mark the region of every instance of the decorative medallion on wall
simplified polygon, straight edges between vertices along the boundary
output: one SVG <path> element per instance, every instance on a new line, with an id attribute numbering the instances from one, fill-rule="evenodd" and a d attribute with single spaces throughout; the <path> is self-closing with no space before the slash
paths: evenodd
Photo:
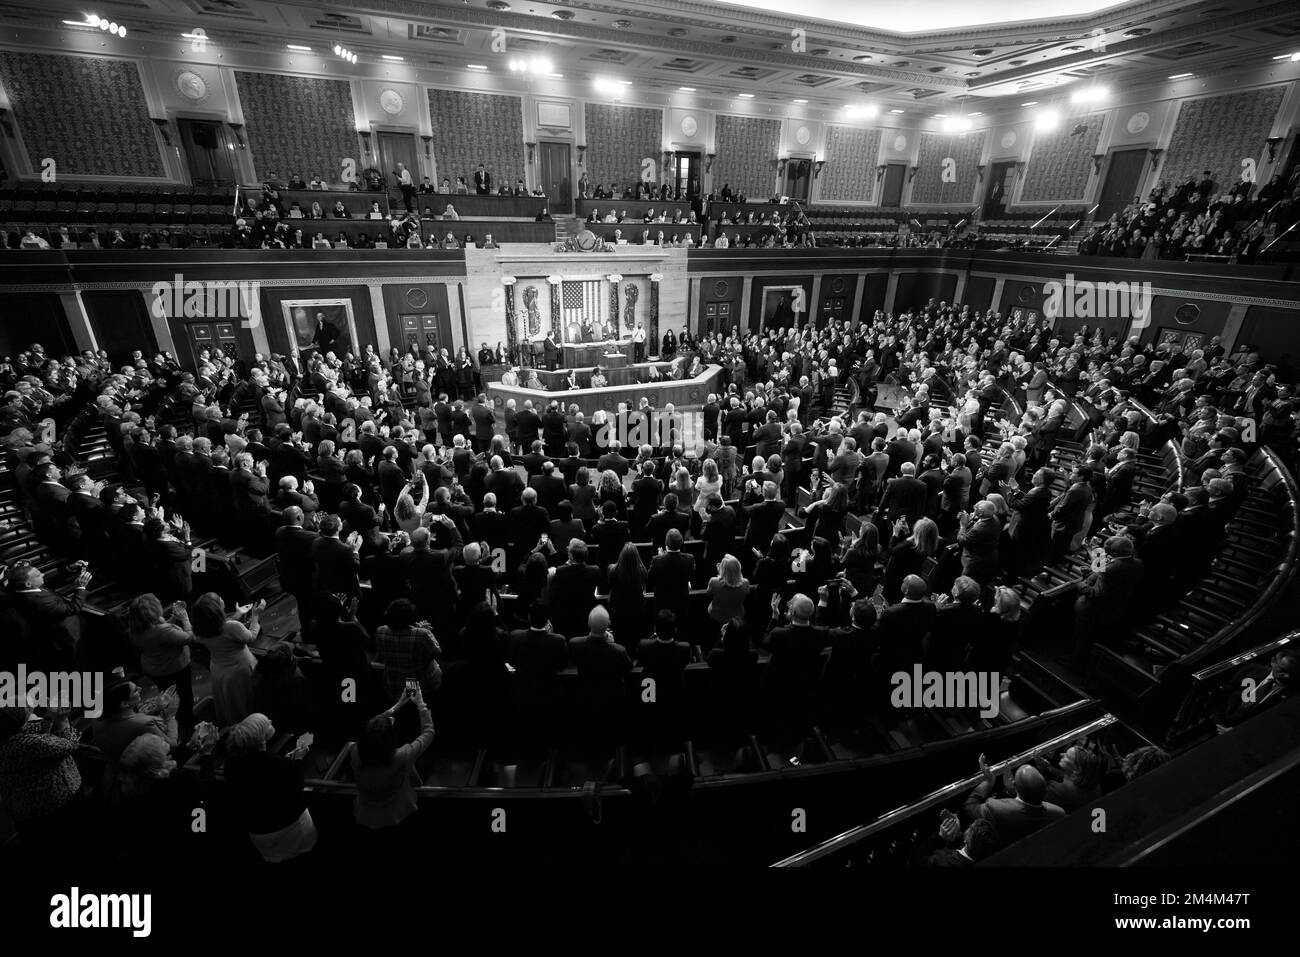
<path id="1" fill-rule="evenodd" d="M 402 112 L 404 108 L 404 100 L 400 93 L 393 89 L 384 89 L 379 96 L 379 105 L 384 112 L 390 115 L 396 115 Z"/>
<path id="2" fill-rule="evenodd" d="M 692 115 L 686 115 L 681 119 L 680 128 L 683 135 L 689 138 L 694 137 L 698 131 L 698 120 Z"/>
<path id="3" fill-rule="evenodd" d="M 795 140 L 801 145 L 807 145 L 812 137 L 811 131 L 805 126 L 799 126 L 795 132 Z"/>
<path id="4" fill-rule="evenodd" d="M 845 286 L 845 281 L 843 277 L 835 277 L 831 283 L 831 289 L 832 293 L 837 295 L 843 293 Z"/>
<path id="5" fill-rule="evenodd" d="M 895 139 L 893 144 L 895 152 L 902 152 L 906 150 L 907 146 L 907 136 L 900 134 Z"/>
<path id="6" fill-rule="evenodd" d="M 186 70 L 178 73 L 175 78 L 175 88 L 180 95 L 191 102 L 200 102 L 208 98 L 207 83 L 200 74 Z"/>
<path id="7" fill-rule="evenodd" d="M 715 283 L 714 290 L 715 297 L 720 298 L 726 297 L 729 291 L 729 285 L 727 281 L 723 280 L 719 280 Z"/>
<path id="8" fill-rule="evenodd" d="M 1009 130 L 1003 134 L 1000 141 L 1002 148 L 1009 149 L 1014 146 L 1017 140 L 1017 133 L 1013 130 Z"/>
<path id="9" fill-rule="evenodd" d="M 1150 114 L 1144 111 L 1140 111 L 1133 114 L 1128 120 L 1126 126 L 1127 131 L 1131 134 L 1136 134 L 1140 133 L 1147 128 L 1150 122 Z"/>
<path id="10" fill-rule="evenodd" d="M 424 289 L 417 287 L 411 287 L 406 292 L 404 297 L 407 304 L 414 309 L 422 309 L 427 305 L 428 297 Z"/>
<path id="11" fill-rule="evenodd" d="M 1019 290 L 1018 295 L 1019 302 L 1028 302 L 1035 298 L 1037 291 L 1033 286 L 1022 286 Z"/>
<path id="12" fill-rule="evenodd" d="M 1193 323 L 1199 316 L 1201 311 L 1199 306 L 1193 303 L 1184 303 L 1178 307 L 1175 313 L 1175 319 L 1180 324 L 1187 325 Z"/>

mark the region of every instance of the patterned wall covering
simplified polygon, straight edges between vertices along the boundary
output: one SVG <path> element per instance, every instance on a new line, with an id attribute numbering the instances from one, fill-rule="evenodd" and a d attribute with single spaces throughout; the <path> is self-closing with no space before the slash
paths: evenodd
<path id="1" fill-rule="evenodd" d="M 654 159 L 657 183 L 665 180 L 659 168 L 662 157 L 662 112 L 658 109 L 587 103 L 585 107 L 585 129 L 586 141 L 585 166 L 590 182 L 601 184 L 613 182 L 625 186 L 639 178 L 642 160 L 647 157 Z"/>
<path id="2" fill-rule="evenodd" d="M 875 169 L 879 152 L 881 133 L 880 129 L 867 129 L 832 125 L 827 127 L 826 154 L 827 164 L 820 178 L 820 200 L 826 202 L 869 202 L 874 198 L 876 186 Z"/>
<path id="3" fill-rule="evenodd" d="M 985 133 L 981 131 L 977 133 L 946 135 L 922 132 L 919 139 L 918 170 L 913 181 L 910 202 L 916 204 L 940 204 L 959 207 L 971 204 L 974 199 L 979 174 L 977 168 L 982 153 Z M 942 182 L 943 162 L 947 157 L 955 160 L 956 182 Z"/>
<path id="4" fill-rule="evenodd" d="M 155 178 L 166 176 L 155 129 L 151 122 L 138 68 L 134 62 L 105 58 L 10 52 L 0 52 L 0 78 L 6 89 L 34 171 L 39 172 L 44 157 L 54 158 L 59 174 Z"/>
<path id="5" fill-rule="evenodd" d="M 780 121 L 727 115 L 717 115 L 716 148 L 717 156 L 712 169 L 713 188 L 720 192 L 724 185 L 729 184 L 733 192 L 743 192 L 748 198 L 767 200 L 775 190 L 776 174 L 773 164 L 778 154 L 781 125 Z"/>
<path id="6" fill-rule="evenodd" d="M 1092 159 L 1102 131 L 1104 112 L 1078 111 L 1062 117 L 1059 127 L 1049 132 L 1035 132 L 1025 174 L 1025 182 L 1019 198 L 1019 202 L 1051 202 L 1066 201 L 1079 202 L 1085 200 L 1089 178 L 1093 171 Z M 1076 136 L 1071 133 L 1080 123 L 1087 126 L 1087 131 Z"/>
<path id="7" fill-rule="evenodd" d="M 514 96 L 431 89 L 428 93 L 434 139 L 432 146 L 439 179 L 447 177 L 455 184 L 457 176 L 463 176 L 472 192 L 474 186 L 473 175 L 481 162 L 491 175 L 493 189 L 525 177 L 525 155 L 521 98 Z"/>
<path id="8" fill-rule="evenodd" d="M 341 161 L 345 158 L 356 159 L 358 172 L 368 165 L 358 140 L 349 81 L 236 71 L 235 77 L 246 125 L 245 130 L 258 179 L 263 179 L 272 171 L 283 181 L 296 172 L 307 179 L 317 173 L 334 185 L 341 185 Z"/>
<path id="9" fill-rule="evenodd" d="M 1182 102 L 1160 172 L 1160 179 L 1172 183 L 1183 182 L 1193 175 L 1199 180 L 1203 170 L 1210 169 L 1214 180 L 1221 190 L 1240 180 L 1244 157 L 1259 160 L 1283 99 L 1284 88 L 1275 87 Z"/>

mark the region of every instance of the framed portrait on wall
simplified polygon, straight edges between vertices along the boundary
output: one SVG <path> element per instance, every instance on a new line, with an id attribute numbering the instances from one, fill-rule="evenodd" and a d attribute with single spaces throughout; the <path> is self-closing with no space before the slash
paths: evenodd
<path id="1" fill-rule="evenodd" d="M 782 286 L 780 287 L 763 287 L 763 296 L 762 327 L 767 328 L 792 327 L 798 325 L 799 317 L 794 308 L 802 292 L 802 286 Z"/>
<path id="2" fill-rule="evenodd" d="M 339 358 L 350 352 L 356 354 L 358 341 L 351 299 L 328 299 L 285 300 L 281 301 L 282 313 L 289 342 L 297 349 L 304 360 L 313 355 L 323 355 L 332 351 Z"/>

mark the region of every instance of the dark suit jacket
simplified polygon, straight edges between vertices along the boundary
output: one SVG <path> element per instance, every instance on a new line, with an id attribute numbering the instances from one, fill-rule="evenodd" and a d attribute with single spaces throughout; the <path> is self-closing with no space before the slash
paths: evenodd
<path id="1" fill-rule="evenodd" d="M 623 680 L 632 669 L 632 661 L 625 648 L 606 637 L 597 639 L 585 635 L 570 639 L 568 646 L 570 662 L 576 667 L 589 700 L 595 706 L 616 707 L 623 694 Z"/>
<path id="2" fill-rule="evenodd" d="M 656 610 L 667 609 L 674 611 L 679 617 L 685 608 L 690 587 L 695 571 L 695 561 L 693 556 L 680 552 L 666 552 L 652 558 L 647 581 L 647 590 L 654 593 L 654 603 Z"/>
<path id="3" fill-rule="evenodd" d="M 283 526 L 276 529 L 274 535 L 281 586 L 287 592 L 300 595 L 310 592 L 314 575 L 312 546 L 319 536 L 314 532 L 306 530 L 300 526 Z"/>
<path id="4" fill-rule="evenodd" d="M 472 521 L 473 532 L 476 539 L 485 542 L 492 548 L 505 548 L 509 542 L 509 520 L 506 514 L 496 509 L 490 512 L 482 511 L 475 514 Z"/>
<path id="5" fill-rule="evenodd" d="M 531 549 L 537 542 L 541 535 L 547 533 L 550 519 L 548 511 L 537 505 L 521 505 L 510 510 L 509 515 L 509 523 L 512 540 L 517 544 Z"/>
<path id="6" fill-rule="evenodd" d="M 985 782 L 978 786 L 966 802 L 965 809 L 968 816 L 974 819 L 983 819 L 993 823 L 1004 846 L 1010 844 L 1065 816 L 1064 810 L 1056 805 L 1046 802 L 1038 806 L 1026 805 L 1016 798 L 988 799 L 987 795 L 991 786 Z"/>
<path id="7" fill-rule="evenodd" d="M 553 472 L 549 478 L 544 475 L 538 475 L 529 480 L 529 485 L 537 491 L 539 506 L 553 513 L 560 502 L 568 498 L 568 488 L 564 478 L 557 472 Z"/>
<path id="8" fill-rule="evenodd" d="M 667 532 L 673 528 L 677 528 L 685 539 L 689 533 L 690 516 L 678 509 L 671 512 L 661 510 L 648 519 L 645 526 L 645 537 L 654 544 L 655 548 L 664 548 Z"/>
<path id="9" fill-rule="evenodd" d="M 914 664 L 925 663 L 924 639 L 933 626 L 937 612 L 936 605 L 927 601 L 915 602 L 903 602 L 885 608 L 881 613 L 876 627 L 880 641 L 880 660 L 877 670 L 886 676 L 898 671 L 910 672 Z"/>
<path id="10" fill-rule="evenodd" d="M 313 590 L 318 591 L 343 592 L 356 597 L 359 591 L 358 573 L 359 557 L 348 544 L 336 538 L 319 537 L 311 544 L 311 555 L 314 567 Z"/>
<path id="11" fill-rule="evenodd" d="M 902 516 L 907 518 L 909 525 L 923 516 L 927 495 L 927 489 L 925 483 L 914 477 L 900 476 L 888 482 L 881 503 L 881 508 L 886 514 L 888 521 L 892 523 Z"/>
<path id="12" fill-rule="evenodd" d="M 575 635 L 587 629 L 587 616 L 596 605 L 595 594 L 600 585 L 601 575 L 598 566 L 566 564 L 556 568 L 548 583 L 547 600 L 551 608 L 552 624 L 564 635 Z"/>
<path id="13" fill-rule="evenodd" d="M 484 491 L 495 495 L 497 502 L 496 507 L 499 511 L 507 514 L 519 504 L 524 482 L 513 468 L 508 467 L 501 470 L 493 472 L 484 479 Z"/>

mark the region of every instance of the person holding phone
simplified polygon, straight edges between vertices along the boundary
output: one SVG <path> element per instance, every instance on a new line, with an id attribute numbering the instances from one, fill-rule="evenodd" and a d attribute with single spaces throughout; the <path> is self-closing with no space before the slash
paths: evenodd
<path id="1" fill-rule="evenodd" d="M 358 788 L 354 810 L 357 824 L 373 830 L 390 828 L 400 824 L 417 810 L 414 775 L 416 762 L 432 743 L 434 736 L 434 724 L 418 681 L 408 681 L 396 704 L 369 720 L 352 754 L 352 771 Z M 395 715 L 409 703 L 414 703 L 419 721 L 419 733 L 413 740 L 399 746 L 397 741 Z"/>

